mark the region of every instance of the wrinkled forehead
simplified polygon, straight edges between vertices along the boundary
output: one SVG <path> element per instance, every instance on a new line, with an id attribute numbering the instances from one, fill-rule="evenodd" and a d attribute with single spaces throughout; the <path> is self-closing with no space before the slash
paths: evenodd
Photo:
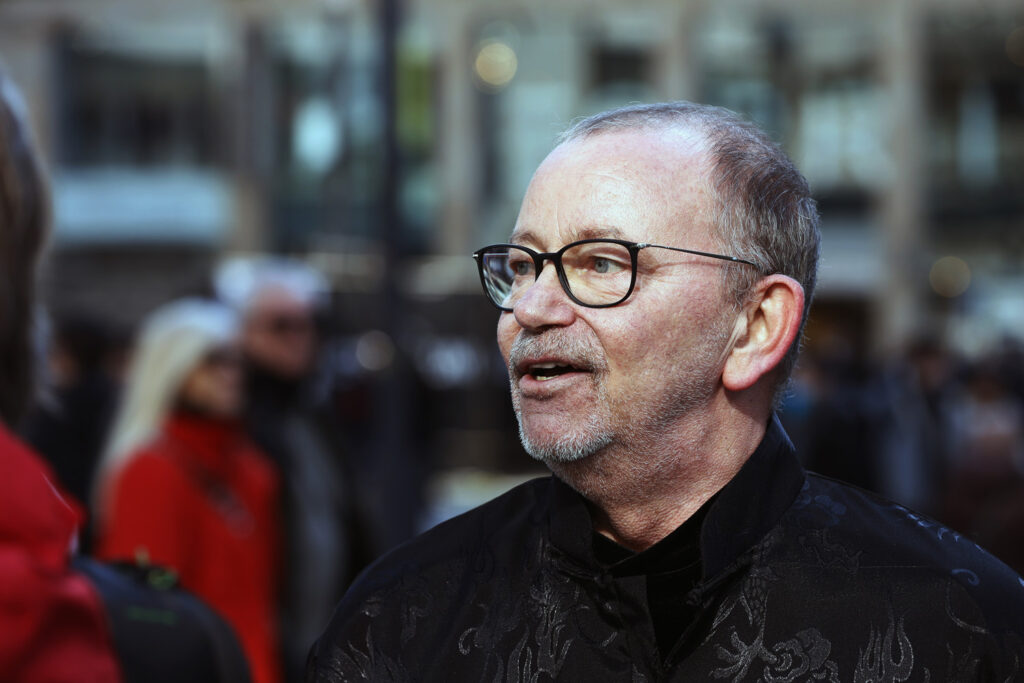
<path id="1" fill-rule="evenodd" d="M 547 249 L 577 239 L 605 236 L 638 241 L 674 240 L 699 236 L 692 234 L 706 232 L 708 199 L 706 155 L 702 137 L 687 130 L 615 130 L 567 142 L 555 149 L 538 168 L 525 195 L 513 236 L 518 243 L 528 239 Z"/>

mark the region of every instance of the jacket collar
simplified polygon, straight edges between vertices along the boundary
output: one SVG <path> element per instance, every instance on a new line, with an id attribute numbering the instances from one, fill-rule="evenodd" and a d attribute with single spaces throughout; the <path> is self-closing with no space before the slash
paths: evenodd
<path id="1" fill-rule="evenodd" d="M 775 527 L 801 491 L 805 482 L 806 474 L 796 457 L 795 449 L 777 417 L 773 415 L 761 443 L 739 472 L 722 490 L 714 500 L 705 518 L 701 534 L 701 548 L 705 579 L 711 578 L 724 570 L 760 541 Z"/>
<path id="2" fill-rule="evenodd" d="M 709 580 L 730 567 L 773 529 L 800 491 L 805 481 L 805 472 L 797 460 L 794 447 L 777 418 L 773 415 L 761 442 L 737 474 L 707 505 L 699 514 L 704 514 L 700 537 L 701 558 L 704 580 Z M 549 510 L 549 530 L 552 544 L 575 565 L 589 574 L 600 569 L 594 554 L 592 540 L 592 520 L 585 499 L 557 477 L 552 477 Z M 678 534 L 674 532 L 639 555 L 669 557 L 673 554 L 665 546 L 677 540 Z"/>

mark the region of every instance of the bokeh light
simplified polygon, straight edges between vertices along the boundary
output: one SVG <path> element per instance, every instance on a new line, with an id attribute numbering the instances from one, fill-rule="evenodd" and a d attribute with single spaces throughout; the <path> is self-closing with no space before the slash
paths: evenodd
<path id="1" fill-rule="evenodd" d="M 384 370 L 391 366 L 395 353 L 394 343 L 388 334 L 379 330 L 371 330 L 361 335 L 357 341 L 355 352 L 357 361 L 365 370 L 373 372 Z"/>
<path id="2" fill-rule="evenodd" d="M 948 298 L 954 298 L 960 296 L 969 288 L 971 280 L 971 270 L 969 266 L 963 259 L 953 256 L 946 256 L 936 260 L 930 271 L 929 280 L 934 291 L 941 296 Z"/>
<path id="3" fill-rule="evenodd" d="M 499 90 L 505 87 L 514 77 L 518 68 L 518 61 L 516 53 L 510 45 L 500 40 L 489 40 L 480 44 L 474 63 L 474 72 L 480 85 L 488 89 Z"/>

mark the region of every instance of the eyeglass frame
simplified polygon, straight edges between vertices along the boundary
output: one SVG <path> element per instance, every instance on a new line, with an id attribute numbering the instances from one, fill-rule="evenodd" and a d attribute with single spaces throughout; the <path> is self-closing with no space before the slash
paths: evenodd
<path id="1" fill-rule="evenodd" d="M 502 247 L 519 249 L 530 255 L 535 265 L 535 282 L 540 278 L 545 261 L 551 261 L 555 267 L 556 273 L 563 291 L 572 301 L 581 306 L 589 308 L 610 308 L 621 304 L 627 300 L 634 290 L 637 277 L 638 255 L 641 250 L 647 248 L 660 248 L 678 252 L 702 256 L 751 266 L 760 269 L 758 265 L 752 262 L 738 257 L 676 247 L 643 242 L 635 242 L 612 238 L 589 238 L 568 243 L 555 252 L 538 252 L 525 246 L 507 243 L 488 245 L 477 250 L 472 255 L 477 264 L 482 286 L 487 300 L 500 310 L 506 312 L 512 312 L 515 308 L 502 306 L 495 302 L 489 292 L 486 278 L 484 272 L 485 266 L 482 258 L 488 250 Z M 572 292 L 562 264 L 562 255 L 571 248 L 583 244 L 600 242 L 617 244 L 626 248 L 630 254 L 631 262 L 631 275 L 629 287 L 623 297 L 615 302 L 603 304 L 588 304 L 577 298 Z"/>

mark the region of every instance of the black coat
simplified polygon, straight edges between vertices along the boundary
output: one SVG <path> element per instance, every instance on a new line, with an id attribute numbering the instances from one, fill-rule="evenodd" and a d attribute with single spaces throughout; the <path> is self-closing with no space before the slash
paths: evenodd
<path id="1" fill-rule="evenodd" d="M 967 539 L 907 509 L 841 483 L 803 472 L 783 430 L 774 419 L 763 441 L 738 474 L 707 506 L 699 532 L 700 561 L 695 588 L 684 592 L 686 624 L 667 654 L 659 650 L 648 589 L 653 573 L 672 570 L 641 559 L 670 556 L 661 545 L 673 542 L 673 535 L 636 556 L 606 565 L 597 559 L 589 511 L 583 499 L 555 477 L 531 481 L 474 510 L 441 525 L 381 559 L 350 589 L 310 658 L 307 680 L 314 681 L 805 681 L 1024 681 L 1024 582 L 1008 568 Z"/>

